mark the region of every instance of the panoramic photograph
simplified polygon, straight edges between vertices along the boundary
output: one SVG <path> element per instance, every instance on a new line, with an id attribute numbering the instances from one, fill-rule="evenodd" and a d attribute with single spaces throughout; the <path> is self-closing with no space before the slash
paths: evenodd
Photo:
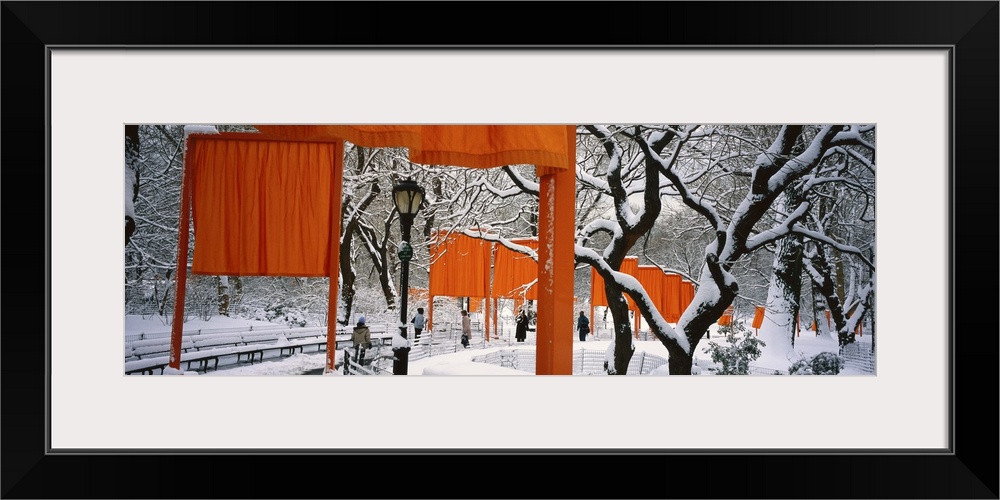
<path id="1" fill-rule="evenodd" d="M 124 375 L 225 376 L 459 376 L 876 375 L 875 282 L 876 126 L 859 124 L 359 125 L 133 124 L 124 126 Z"/>

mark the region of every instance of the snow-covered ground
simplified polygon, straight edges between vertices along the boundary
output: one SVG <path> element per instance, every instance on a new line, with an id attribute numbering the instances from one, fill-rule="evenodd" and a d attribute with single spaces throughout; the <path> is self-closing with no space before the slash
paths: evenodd
<path id="1" fill-rule="evenodd" d="M 408 366 L 408 375 L 456 375 L 460 376 L 479 375 L 526 375 L 526 372 L 471 361 L 474 357 L 510 347 L 506 342 L 494 342 L 491 346 L 460 350 L 455 353 L 410 360 Z M 238 376 L 299 375 L 324 368 L 326 357 L 325 351 L 300 353 L 283 357 L 277 356 L 260 363 L 219 366 L 219 370 L 211 370 L 203 374 L 207 376 Z M 787 370 L 796 356 L 809 357 L 821 352 L 838 352 L 837 341 L 831 336 L 817 336 L 811 331 L 802 331 L 795 341 L 795 355 L 783 354 L 764 348 L 764 354 L 752 365 L 764 368 Z M 243 327 L 279 327 L 283 326 L 262 321 L 221 317 L 215 317 L 207 321 L 191 320 L 185 323 L 185 331 L 203 329 L 219 329 Z M 125 334 L 167 332 L 170 328 L 157 318 L 144 319 L 130 316 L 125 319 Z M 725 338 L 718 333 L 716 325 L 710 331 L 710 336 L 699 343 L 695 357 L 700 366 L 711 365 L 711 357 L 705 350 L 711 341 L 725 345 Z M 667 350 L 658 340 L 642 341 L 634 341 L 636 350 L 667 358 Z M 611 343 L 607 340 L 579 342 L 574 336 L 574 348 L 605 351 Z M 846 368 L 841 375 L 864 375 Z M 767 344 L 770 340 L 762 330 L 758 337 Z M 664 369 L 653 371 L 653 374 L 666 374 Z M 869 342 L 871 337 L 861 337 L 860 342 Z M 510 330 L 509 325 L 504 325 L 504 333 Z"/>

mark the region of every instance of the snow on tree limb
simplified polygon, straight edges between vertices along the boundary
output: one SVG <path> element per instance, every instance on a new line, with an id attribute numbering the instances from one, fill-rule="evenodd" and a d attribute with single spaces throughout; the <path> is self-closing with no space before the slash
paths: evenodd
<path id="1" fill-rule="evenodd" d="M 785 220 L 771 228 L 747 239 L 745 246 L 748 252 L 751 252 L 762 246 L 771 243 L 792 233 L 792 225 L 803 218 L 806 214 L 811 206 L 810 202 L 802 202 L 797 206 L 795 210 L 786 217 Z"/>
<path id="2" fill-rule="evenodd" d="M 791 233 L 800 234 L 816 241 L 824 243 L 842 252 L 852 254 L 858 257 L 869 269 L 874 270 L 875 268 L 874 264 L 866 258 L 863 252 L 855 246 L 842 244 L 819 232 L 805 228 L 799 224 L 793 224 Z"/>
<path id="3" fill-rule="evenodd" d="M 656 327 L 653 332 L 658 332 L 673 341 L 687 352 L 691 353 L 691 345 L 687 338 L 676 330 L 666 322 L 639 281 L 634 277 L 628 274 L 613 270 L 604 258 L 600 256 L 592 249 L 576 245 L 575 252 L 577 259 L 594 267 L 604 280 L 613 282 L 620 286 L 623 290 L 634 302 L 643 304 L 641 310 L 647 313 L 642 315 L 646 320 L 655 323 Z"/>

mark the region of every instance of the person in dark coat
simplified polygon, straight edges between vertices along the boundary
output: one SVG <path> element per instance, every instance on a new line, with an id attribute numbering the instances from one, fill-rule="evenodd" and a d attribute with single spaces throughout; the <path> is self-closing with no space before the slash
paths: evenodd
<path id="1" fill-rule="evenodd" d="M 516 318 L 516 328 L 515 337 L 517 342 L 524 342 L 526 338 L 527 329 L 529 320 L 525 313 L 523 309 L 519 311 L 519 312 Z"/>
<path id="2" fill-rule="evenodd" d="M 589 320 L 585 315 L 584 311 L 580 311 L 577 321 L 577 327 L 579 334 L 579 339 L 581 342 L 586 340 L 587 335 L 590 333 Z"/>
<path id="3" fill-rule="evenodd" d="M 461 310 L 462 331 L 461 342 L 464 348 L 468 348 L 470 347 L 469 343 L 471 339 L 471 319 L 468 312 L 465 310 Z"/>

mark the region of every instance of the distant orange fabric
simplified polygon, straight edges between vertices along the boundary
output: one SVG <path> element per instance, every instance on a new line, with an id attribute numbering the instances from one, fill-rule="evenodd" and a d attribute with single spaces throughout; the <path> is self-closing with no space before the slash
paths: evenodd
<path id="1" fill-rule="evenodd" d="M 762 306 L 755 306 L 755 315 L 752 324 L 752 328 L 758 329 L 762 326 L 765 314 L 765 308 Z"/>
<path id="2" fill-rule="evenodd" d="M 429 295 L 434 296 L 469 297 L 488 297 L 488 275 L 491 243 L 478 238 L 473 238 L 460 233 L 453 233 L 448 236 L 443 232 L 437 234 L 430 248 L 431 263 L 429 279 Z"/>
<path id="3" fill-rule="evenodd" d="M 493 294 L 496 297 L 507 298 L 522 297 L 528 300 L 537 300 L 538 285 L 534 284 L 525 291 L 524 286 L 538 279 L 538 263 L 527 255 L 511 250 L 497 243 L 494 259 Z M 534 250 L 538 249 L 538 240 L 534 238 L 512 239 L 512 243 L 528 247 Z"/>
<path id="4" fill-rule="evenodd" d="M 682 305 L 681 286 L 682 288 L 682 277 L 677 274 L 668 273 L 663 276 L 664 284 L 664 294 L 663 298 L 664 307 L 663 312 L 664 318 L 667 322 L 674 323 L 678 321 L 683 310 Z"/>
<path id="5" fill-rule="evenodd" d="M 230 136 L 192 136 L 188 141 L 187 155 L 194 156 L 191 164 L 192 210 L 196 239 L 192 271 L 197 274 L 245 276 L 295 276 L 312 277 L 329 276 L 331 242 L 340 239 L 331 237 L 331 197 L 334 168 L 339 168 L 338 159 L 342 157 L 342 143 L 289 142 L 258 140 L 240 140 Z"/>
<path id="6" fill-rule="evenodd" d="M 603 278 L 597 273 L 596 269 L 591 268 L 591 304 L 594 306 L 608 306 Z M 639 270 L 638 257 L 634 256 L 628 256 L 624 258 L 619 271 L 637 278 Z M 635 304 L 627 293 L 625 295 L 629 310 L 637 310 Z"/>
<path id="7" fill-rule="evenodd" d="M 728 306 L 723 315 L 719 319 L 717 324 L 721 326 L 727 326 L 731 325 L 733 317 L 733 306 Z"/>
<path id="8" fill-rule="evenodd" d="M 649 296 L 656 309 L 663 315 L 664 277 L 663 271 L 657 266 L 653 266 L 639 265 L 637 271 L 637 278 Z"/>

